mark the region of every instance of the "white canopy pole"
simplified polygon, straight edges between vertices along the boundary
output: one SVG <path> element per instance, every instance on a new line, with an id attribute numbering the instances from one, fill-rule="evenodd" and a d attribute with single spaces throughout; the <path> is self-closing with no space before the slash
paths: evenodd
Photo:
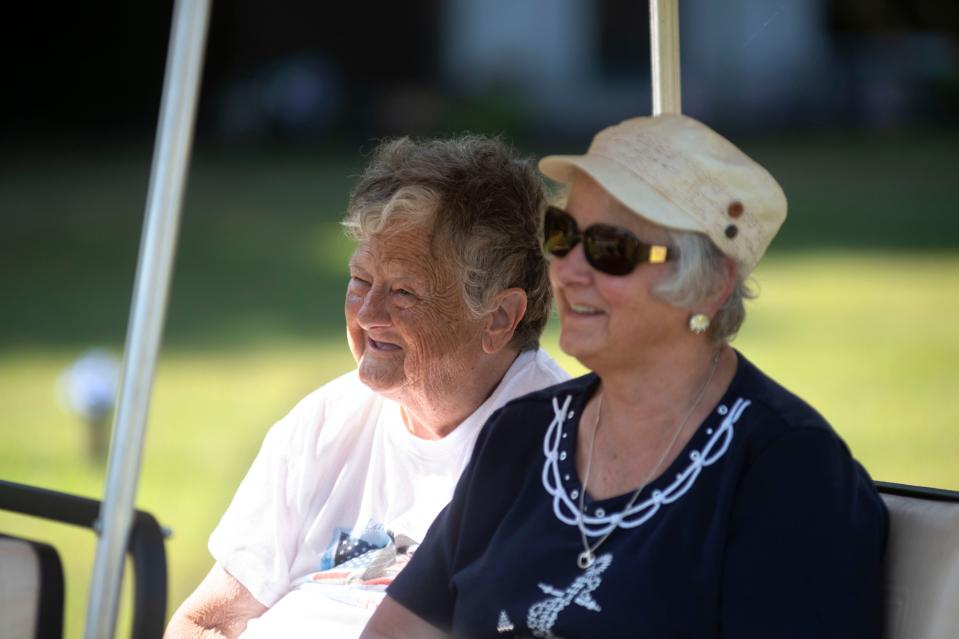
<path id="1" fill-rule="evenodd" d="M 142 456 L 143 442 L 157 355 L 165 314 L 171 271 L 191 145 L 210 7 L 210 0 L 177 0 L 175 6 L 141 244 L 126 342 L 121 390 L 113 429 L 105 492 L 99 519 L 99 538 L 91 582 L 85 630 L 85 639 L 108 639 L 114 637 L 120 586 Z"/>
<path id="2" fill-rule="evenodd" d="M 681 95 L 678 0 L 650 0 L 650 14 L 652 89 L 653 98 L 652 111 L 653 115 L 668 113 L 681 113 Z"/>

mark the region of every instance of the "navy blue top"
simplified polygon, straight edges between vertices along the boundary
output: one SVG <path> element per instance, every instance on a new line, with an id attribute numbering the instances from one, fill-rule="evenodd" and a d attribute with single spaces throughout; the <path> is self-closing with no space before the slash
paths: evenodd
<path id="1" fill-rule="evenodd" d="M 738 369 L 727 392 L 670 467 L 642 491 L 632 508 L 622 513 L 631 494 L 600 500 L 585 499 L 585 524 L 593 544 L 608 528 L 618 526 L 597 551 L 596 563 L 583 571 L 576 560 L 583 547 L 576 521 L 580 486 L 574 459 L 579 416 L 600 381 L 592 374 L 514 400 L 489 418 L 449 506 L 437 518 L 414 557 L 388 590 L 389 595 L 424 619 L 458 637 L 668 638 L 878 638 L 881 633 L 881 563 L 889 516 L 867 473 L 821 416 L 739 355 Z"/>

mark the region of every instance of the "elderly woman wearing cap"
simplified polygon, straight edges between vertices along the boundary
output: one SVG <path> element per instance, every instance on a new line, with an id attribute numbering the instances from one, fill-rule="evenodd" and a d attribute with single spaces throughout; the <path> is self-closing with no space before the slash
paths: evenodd
<path id="1" fill-rule="evenodd" d="M 879 637 L 881 564 L 888 517 L 870 479 L 826 421 L 807 404 L 771 380 L 728 344 L 744 319 L 745 281 L 786 217 L 786 198 L 770 174 L 715 132 L 689 117 L 673 115 L 629 120 L 598 133 L 587 155 L 545 158 L 541 171 L 570 187 L 567 210 L 550 209 L 545 217 L 544 242 L 561 323 L 561 348 L 595 372 L 511 402 L 490 418 L 450 504 L 439 516 L 408 567 L 393 584 L 366 631 L 366 637 L 639 637 Z"/>

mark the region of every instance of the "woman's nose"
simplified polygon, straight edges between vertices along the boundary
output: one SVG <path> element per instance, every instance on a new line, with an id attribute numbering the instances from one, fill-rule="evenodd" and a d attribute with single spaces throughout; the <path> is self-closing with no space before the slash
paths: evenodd
<path id="1" fill-rule="evenodd" d="M 592 268 L 588 263 L 585 257 L 583 242 L 578 242 L 565 256 L 561 257 L 554 256 L 550 257 L 550 270 L 554 280 L 564 284 L 581 284 L 589 282 L 592 274 Z"/>
<path id="2" fill-rule="evenodd" d="M 368 329 L 377 327 L 388 326 L 391 322 L 387 306 L 387 298 L 388 292 L 378 289 L 378 287 L 372 287 L 368 292 L 363 301 L 357 313 L 357 320 L 364 329 Z"/>

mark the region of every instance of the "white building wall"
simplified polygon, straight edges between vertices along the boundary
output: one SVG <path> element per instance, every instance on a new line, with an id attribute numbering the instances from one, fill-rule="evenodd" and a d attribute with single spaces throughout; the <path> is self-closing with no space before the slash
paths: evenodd
<path id="1" fill-rule="evenodd" d="M 775 118 L 775 112 L 802 108 L 829 91 L 833 81 L 827 28 L 826 3 L 822 0 L 681 0 L 681 16 L 684 105 L 687 111 L 704 116 L 713 111 L 734 119 L 749 120 L 766 114 Z"/>
<path id="2" fill-rule="evenodd" d="M 651 112 L 649 75 L 626 81 L 605 79 L 601 67 L 600 3 L 592 0 L 446 0 L 441 38 L 442 76 L 449 87 L 469 93 L 505 89 L 527 99 L 533 110 L 552 124 L 591 127 L 617 119 Z M 683 111 L 710 121 L 718 119 L 746 122 L 775 119 L 818 100 L 834 86 L 825 0 L 680 0 Z M 649 24 L 636 24 L 636 37 L 649 42 Z"/>
<path id="3" fill-rule="evenodd" d="M 473 92 L 504 85 L 532 93 L 552 90 L 555 86 L 586 82 L 597 73 L 598 31 L 594 3 L 590 0 L 447 0 L 443 3 L 442 36 L 442 75 L 447 83 L 458 90 Z"/>

